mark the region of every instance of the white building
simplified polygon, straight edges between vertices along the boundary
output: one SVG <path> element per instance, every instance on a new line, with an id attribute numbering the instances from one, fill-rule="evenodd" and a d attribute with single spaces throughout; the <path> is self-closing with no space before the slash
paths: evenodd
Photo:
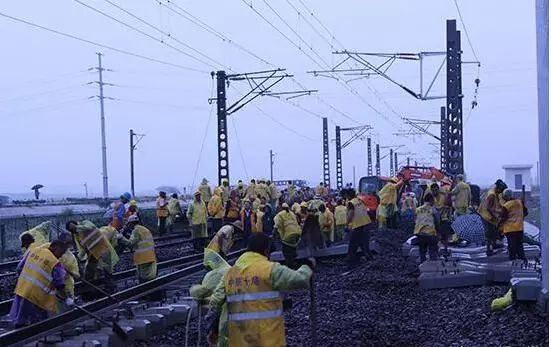
<path id="1" fill-rule="evenodd" d="M 531 178 L 531 169 L 534 165 L 504 165 L 503 168 L 505 171 L 505 182 L 509 188 L 514 192 L 521 192 L 524 184 L 526 192 L 531 192 L 531 187 L 532 183 Z"/>

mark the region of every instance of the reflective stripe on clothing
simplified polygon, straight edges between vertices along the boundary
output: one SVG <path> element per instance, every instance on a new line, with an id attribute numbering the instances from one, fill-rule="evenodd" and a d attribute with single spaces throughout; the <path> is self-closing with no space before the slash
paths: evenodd
<path id="1" fill-rule="evenodd" d="M 436 229 L 435 227 L 433 211 L 432 212 L 433 207 L 429 205 L 423 205 L 416 209 L 416 218 L 415 223 L 414 234 L 436 235 Z"/>
<path id="2" fill-rule="evenodd" d="M 15 289 L 15 294 L 29 301 L 40 308 L 49 312 L 56 312 L 57 308 L 56 290 L 52 288 L 53 286 L 53 280 L 52 271 L 59 261 L 49 249 L 45 248 L 35 248 L 30 251 L 25 259 L 24 264 Z"/>
<path id="3" fill-rule="evenodd" d="M 260 300 L 280 298 L 281 296 L 280 292 L 276 291 L 268 291 L 266 292 L 247 293 L 243 294 L 230 295 L 226 298 L 227 302 L 231 302 L 248 301 Z"/>
<path id="4" fill-rule="evenodd" d="M 133 260 L 135 266 L 156 262 L 156 256 L 155 252 L 154 241 L 151 232 L 145 227 L 141 225 L 137 225 L 133 228 L 131 239 L 135 240 L 137 247 L 134 251 Z"/>
<path id="5" fill-rule="evenodd" d="M 229 314 L 229 320 L 232 321 L 242 321 L 251 320 L 264 319 L 277 318 L 282 316 L 282 311 L 283 310 L 279 309 L 278 310 L 266 311 L 253 312 L 243 313 L 237 313 Z"/>

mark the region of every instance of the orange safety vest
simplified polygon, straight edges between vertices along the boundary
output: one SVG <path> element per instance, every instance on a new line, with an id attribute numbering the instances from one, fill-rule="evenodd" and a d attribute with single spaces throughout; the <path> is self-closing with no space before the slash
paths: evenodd
<path id="1" fill-rule="evenodd" d="M 134 253 L 133 258 L 134 265 L 140 265 L 145 264 L 152 263 L 156 262 L 156 257 L 153 237 L 149 229 L 145 227 L 140 225 L 136 225 L 133 231 L 133 237 L 140 240 Z"/>
<path id="2" fill-rule="evenodd" d="M 56 313 L 57 309 L 56 289 L 52 286 L 52 271 L 59 261 L 48 248 L 34 248 L 29 251 L 23 268 L 16 285 L 15 294 L 27 300 L 37 306 L 49 312 Z"/>
<path id="3" fill-rule="evenodd" d="M 282 301 L 280 292 L 273 289 L 271 275 L 274 264 L 265 258 L 260 261 L 254 252 L 245 252 L 239 260 L 251 259 L 242 267 L 234 266 L 228 270 L 224 278 L 226 295 L 228 309 L 229 346 L 286 346 Z"/>

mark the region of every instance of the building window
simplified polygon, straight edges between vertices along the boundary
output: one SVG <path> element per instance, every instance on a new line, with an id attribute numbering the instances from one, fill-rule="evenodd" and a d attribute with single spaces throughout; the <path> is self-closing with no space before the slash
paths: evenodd
<path id="1" fill-rule="evenodd" d="M 515 189 L 518 190 L 522 189 L 522 174 L 516 174 L 514 175 Z"/>

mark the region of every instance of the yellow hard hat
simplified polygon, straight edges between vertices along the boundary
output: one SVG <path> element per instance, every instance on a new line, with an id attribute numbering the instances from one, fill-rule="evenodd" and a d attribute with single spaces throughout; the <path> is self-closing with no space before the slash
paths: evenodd
<path id="1" fill-rule="evenodd" d="M 129 205 L 132 206 L 137 206 L 137 201 L 135 200 L 130 200 Z"/>
<path id="2" fill-rule="evenodd" d="M 303 201 L 302 203 L 301 201 L 300 207 L 308 208 L 306 207 L 308 207 L 308 203 Z"/>

